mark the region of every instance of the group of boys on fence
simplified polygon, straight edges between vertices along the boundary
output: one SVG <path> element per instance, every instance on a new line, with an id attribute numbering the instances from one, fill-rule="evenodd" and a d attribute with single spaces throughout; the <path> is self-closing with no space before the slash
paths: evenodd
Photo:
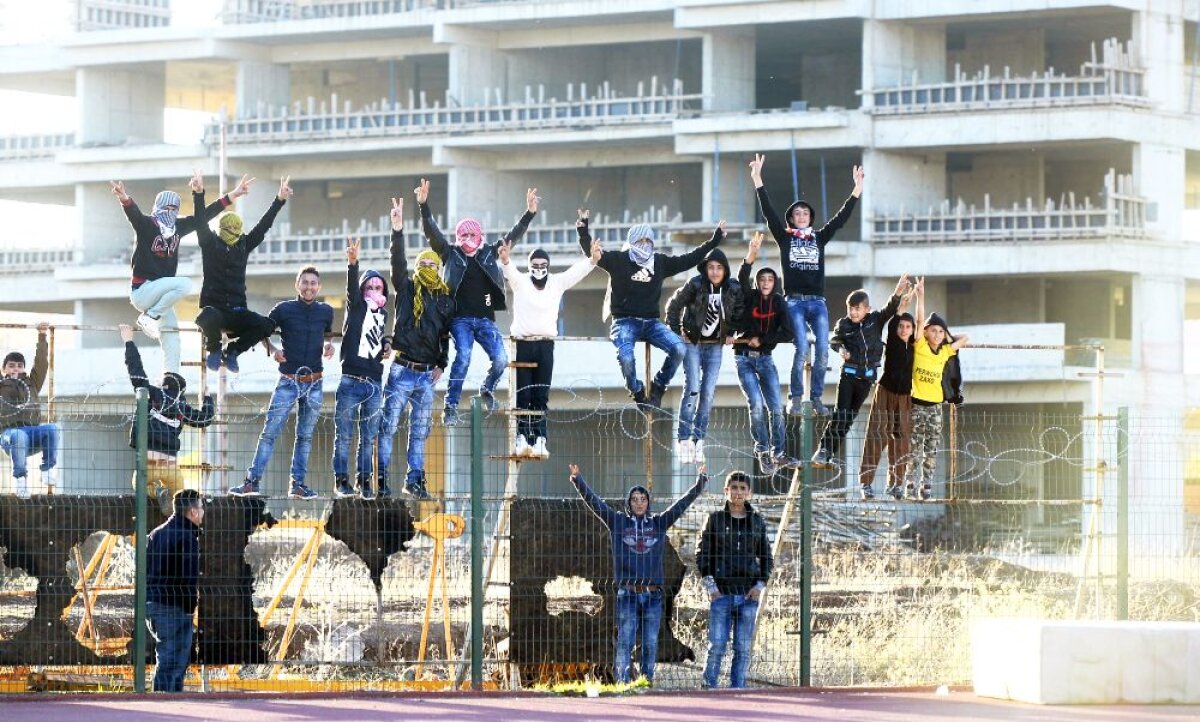
<path id="1" fill-rule="evenodd" d="M 618 593 L 617 678 L 629 680 L 633 640 L 642 621 L 642 675 L 652 679 L 661 606 L 663 535 L 705 486 L 705 438 L 724 347 L 732 346 L 740 384 L 748 403 L 755 457 L 764 474 L 798 463 L 784 452 L 784 404 L 772 352 L 780 343 L 795 343 L 787 411 L 801 413 L 809 329 L 815 338 L 808 392 L 816 415 L 829 415 L 821 400 L 829 347 L 843 356 L 836 406 L 812 463 L 839 467 L 843 441 L 861 406 L 875 390 L 860 476 L 863 498 L 873 498 L 873 479 L 883 449 L 888 452 L 888 494 L 928 500 L 941 430 L 943 401 L 955 401 L 956 353 L 968 337 L 953 337 L 936 312 L 918 325 L 903 309 L 915 295 L 918 319 L 924 316 L 924 281 L 901 277 L 885 308 L 872 312 L 866 291 L 854 291 L 831 336 L 824 294 L 826 245 L 850 217 L 862 191 L 863 169 L 854 167 L 854 189 L 834 217 L 816 229 L 812 206 L 799 199 L 779 219 L 762 180 L 763 155 L 748 164 L 763 215 L 781 254 L 782 276 L 766 266 L 753 273 L 764 235 L 756 232 L 735 278 L 720 246 L 726 235 L 724 220 L 707 243 L 678 256 L 656 250 L 654 228 L 632 225 L 620 250 L 605 250 L 589 234 L 589 211 L 580 209 L 576 223 L 583 257 L 562 273 L 550 273 L 550 255 L 540 248 L 529 253 L 526 274 L 515 269 L 511 251 L 538 211 L 537 189 L 527 189 L 525 213 L 507 234 L 489 244 L 477 219 L 463 218 L 449 241 L 429 210 L 429 180 L 414 189 L 428 248 L 419 252 L 410 271 L 403 232 L 404 199 L 392 198 L 391 277 L 359 266 L 359 240 L 347 240 L 346 296 L 340 348 L 341 377 L 335 393 L 334 497 L 388 498 L 392 445 L 402 414 L 408 416 L 406 493 L 428 500 L 423 451 L 432 426 L 434 387 L 448 366 L 450 338 L 456 347 L 442 417 L 446 426 L 459 423 L 458 407 L 474 344 L 480 344 L 491 363 L 478 395 L 489 412 L 498 409 L 495 389 L 510 361 L 494 313 L 505 308 L 505 287 L 513 293 L 512 335 L 516 341 L 518 430 L 512 453 L 519 457 L 548 458 L 546 419 L 562 296 L 597 266 L 609 275 L 604 310 L 626 388 L 637 405 L 657 410 L 680 364 L 685 373 L 675 450 L 681 462 L 701 465 L 693 488 L 662 515 L 649 513 L 649 491 L 631 488 L 624 512 L 601 502 L 572 464 L 571 481 L 610 531 Z M 288 496 L 307 500 L 319 495 L 306 483 L 309 452 L 323 397 L 323 362 L 333 357 L 333 308 L 320 300 L 321 274 L 313 265 L 298 271 L 295 299 L 279 303 L 264 317 L 247 308 L 247 261 L 293 193 L 286 176 L 262 220 L 248 232 L 230 205 L 247 193 L 254 179 L 244 176 L 233 190 L 207 206 L 202 176 L 196 173 L 189 182 L 195 215 L 181 218 L 179 194 L 162 190 L 146 216 L 118 181 L 111 184 L 135 232 L 130 300 L 140 313 L 135 325 L 162 345 L 165 368 L 159 386 L 149 383 L 130 325 L 120 325 L 130 381 L 149 390 L 148 493 L 157 497 L 164 513 L 192 510 L 194 499 L 180 505 L 179 438 L 185 426 L 203 427 L 214 421 L 214 398 L 209 394 L 198 409 L 186 402 L 174 305 L 191 291 L 191 279 L 176 276 L 180 238 L 196 232 L 202 257 L 203 279 L 197 324 L 203 332 L 206 368 L 239 372 L 238 356 L 262 343 L 280 371 L 252 462 L 233 496 L 259 496 L 266 466 L 293 406 L 298 408 Z M 772 568 L 764 521 L 749 505 L 750 476 L 737 470 L 725 479 L 726 506 L 710 516 L 699 541 L 698 558 L 713 610 L 706 684 L 713 686 L 730 632 L 734 635 L 733 684 L 744 684 L 756 604 Z M 12 458 L 18 494 L 27 495 L 25 457 L 42 451 L 44 473 L 56 467 L 58 426 L 43 423 L 39 394 L 47 373 L 46 325 L 41 324 L 33 372 L 26 375 L 21 353 L 5 356 L 0 387 L 0 444 Z M 664 363 L 648 385 L 637 378 L 634 347 L 641 340 L 666 352 Z M 699 271 L 671 296 L 662 322 L 660 304 L 664 280 L 693 266 Z M 356 425 L 359 439 L 352 484 L 349 452 Z"/>

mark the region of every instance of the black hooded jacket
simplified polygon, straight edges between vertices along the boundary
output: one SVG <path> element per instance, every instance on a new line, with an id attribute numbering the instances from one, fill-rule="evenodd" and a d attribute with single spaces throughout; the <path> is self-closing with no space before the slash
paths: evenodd
<path id="1" fill-rule="evenodd" d="M 896 315 L 901 301 L 901 296 L 893 295 L 884 309 L 870 312 L 858 323 L 852 322 L 848 316 L 838 319 L 830 341 L 830 348 L 836 351 L 846 350 L 851 356 L 845 363 L 859 368 L 873 369 L 880 365 L 885 347 L 883 336 L 886 323 Z"/>
<path id="2" fill-rule="evenodd" d="M 739 268 L 738 279 L 745 292 L 745 298 L 741 332 L 744 339 L 759 338 L 759 348 L 754 348 L 746 344 L 734 345 L 734 355 L 745 355 L 752 351 L 770 354 L 779 343 L 789 343 L 793 337 L 793 330 L 778 276 L 772 269 L 764 267 L 756 274 L 753 283 L 749 277 L 753 265 L 744 261 Z M 765 297 L 758 289 L 757 279 L 767 273 L 775 278 L 774 291 Z"/>
<path id="3" fill-rule="evenodd" d="M 677 334 L 694 344 L 702 341 L 702 331 L 708 309 L 708 296 L 714 292 L 719 292 L 721 299 L 721 315 L 714 339 L 723 343 L 725 338 L 733 335 L 741 329 L 744 301 L 742 285 L 731 277 L 731 272 L 725 253 L 718 248 L 710 251 L 697 266 L 698 273 L 672 295 L 667 304 L 666 324 Z M 706 268 L 709 261 L 718 261 L 724 269 L 724 280 L 715 288 L 708 279 Z"/>
<path id="4" fill-rule="evenodd" d="M 421 323 L 417 325 L 413 309 L 415 294 L 418 288 L 409 274 L 403 232 L 393 230 L 391 240 L 391 264 L 392 282 L 396 292 L 394 329 L 392 334 L 393 344 L 399 356 L 416 363 L 433 364 L 443 369 L 447 366 L 449 342 L 449 324 L 455 314 L 456 304 L 450 294 L 433 294 L 423 288 L 420 292 L 425 296 Z"/>
<path id="5" fill-rule="evenodd" d="M 712 577 L 722 594 L 746 594 L 759 583 L 766 584 L 773 568 L 773 557 L 767 534 L 767 525 L 761 516 L 747 502 L 746 507 L 747 516 L 738 519 L 729 512 L 729 502 L 723 508 L 709 514 L 696 545 L 696 562 L 701 577 Z"/>
<path id="6" fill-rule="evenodd" d="M 387 282 L 379 272 L 368 269 L 359 276 L 358 263 L 347 266 L 347 293 L 340 354 L 343 375 L 362 377 L 382 383 L 384 348 L 391 340 L 388 331 L 388 304 L 391 295 Z M 368 280 L 374 276 L 383 281 L 385 304 L 376 311 L 370 310 L 364 298 L 363 287 Z"/>
<path id="7" fill-rule="evenodd" d="M 816 221 L 811 205 L 803 201 L 795 201 L 787 209 L 782 221 L 773 208 L 764 185 L 756 190 L 762 213 L 773 237 L 780 249 L 785 293 L 789 295 L 797 294 L 823 296 L 825 292 L 825 246 L 850 217 L 857 203 L 857 197 L 850 195 L 836 214 L 823 226 L 814 230 L 811 238 L 803 239 L 793 235 L 791 218 L 793 210 L 801 206 L 809 208 L 811 220 Z"/>
<path id="8" fill-rule="evenodd" d="M 163 387 L 154 386 L 149 383 L 136 344 L 130 340 L 125 347 L 125 363 L 133 389 L 148 388 L 150 406 L 148 424 L 148 450 L 176 456 L 180 448 L 180 436 L 185 426 L 200 427 L 208 426 L 214 418 L 214 398 L 211 394 L 206 397 L 201 409 L 193 408 L 184 397 L 185 384 L 180 374 L 170 373 L 165 375 Z M 130 447 L 136 448 L 136 422 L 130 429 Z"/>
<path id="9" fill-rule="evenodd" d="M 215 307 L 226 310 L 246 307 L 246 272 L 249 254 L 261 244 L 286 201 L 276 198 L 255 227 L 232 245 L 227 244 L 205 223 L 196 224 L 198 241 L 202 256 L 203 278 L 199 303 L 200 307 Z M 193 193 L 195 215 L 200 216 L 204 206 L 204 192 Z"/>
<path id="10" fill-rule="evenodd" d="M 911 394 L 916 328 L 915 319 L 908 313 L 894 315 L 888 323 L 884 355 L 884 368 L 879 382 L 882 387 L 895 394 L 907 395 Z M 898 324 L 904 320 L 911 322 L 914 330 L 907 342 L 898 336 Z"/>

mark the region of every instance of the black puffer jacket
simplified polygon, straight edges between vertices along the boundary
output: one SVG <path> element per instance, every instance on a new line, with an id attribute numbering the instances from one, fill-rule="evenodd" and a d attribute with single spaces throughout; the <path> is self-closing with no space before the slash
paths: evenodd
<path id="1" fill-rule="evenodd" d="M 740 520 L 729 513 L 728 502 L 723 509 L 710 513 L 697 543 L 696 550 L 697 566 L 702 577 L 712 577 L 723 594 L 744 594 L 759 583 L 766 583 L 773 569 L 773 558 L 767 535 L 766 524 L 762 517 L 747 504 L 748 516 Z"/>
<path id="2" fill-rule="evenodd" d="M 286 201 L 276 198 L 256 226 L 232 245 L 227 244 L 204 223 L 196 224 L 198 240 L 202 255 L 203 279 L 199 302 L 201 307 L 215 307 L 223 309 L 243 308 L 247 307 L 246 290 L 246 272 L 249 254 L 261 244 Z M 204 208 L 204 192 L 193 193 L 195 215 L 200 216 Z"/>
<path id="3" fill-rule="evenodd" d="M 845 317 L 838 319 L 830 341 L 830 348 L 837 352 L 846 350 L 850 357 L 845 363 L 859 368 L 873 369 L 880 365 L 885 347 L 884 338 L 887 323 L 895 316 L 901 301 L 901 296 L 892 295 L 885 309 L 869 312 L 858 324 Z"/>
<path id="4" fill-rule="evenodd" d="M 420 364 L 433 364 L 445 370 L 448 360 L 449 336 L 449 326 L 456 309 L 456 303 L 449 294 L 433 294 L 423 289 L 424 301 L 422 320 L 420 324 L 416 323 L 413 307 L 417 287 L 409 274 L 402 231 L 393 231 L 391 242 L 392 283 L 396 293 L 394 330 L 392 334 L 393 346 L 400 357 Z"/>
<path id="5" fill-rule="evenodd" d="M 194 408 L 184 399 L 185 382 L 179 374 L 168 372 L 164 377 L 163 387 L 153 386 L 148 382 L 137 346 L 133 341 L 128 341 L 125 348 L 125 361 L 131 384 L 135 389 L 144 387 L 148 389 L 150 406 L 148 425 L 148 450 L 176 456 L 180 448 L 180 436 L 185 426 L 204 427 L 210 424 L 214 417 L 214 398 L 211 394 L 206 397 L 201 409 Z M 130 429 L 130 447 L 136 448 L 136 422 Z"/>
<path id="6" fill-rule="evenodd" d="M 681 335 L 690 343 L 698 343 L 701 339 L 702 330 L 708 308 L 708 297 L 714 289 L 707 276 L 706 267 L 709 261 L 718 261 L 724 268 L 724 279 L 718 287 L 721 297 L 721 316 L 716 338 L 723 342 L 726 336 L 731 336 L 741 329 L 744 301 L 742 285 L 732 278 L 726 255 L 717 247 L 710 251 L 697 266 L 699 274 L 677 289 L 668 302 L 666 316 L 667 325 L 677 334 Z"/>

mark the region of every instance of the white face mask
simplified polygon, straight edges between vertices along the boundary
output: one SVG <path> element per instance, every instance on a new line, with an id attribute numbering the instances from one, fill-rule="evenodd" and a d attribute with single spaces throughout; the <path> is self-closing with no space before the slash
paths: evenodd
<path id="1" fill-rule="evenodd" d="M 539 268 L 539 267 L 530 266 L 529 271 L 532 278 L 536 280 L 542 280 L 548 277 L 549 273 L 548 267 Z"/>

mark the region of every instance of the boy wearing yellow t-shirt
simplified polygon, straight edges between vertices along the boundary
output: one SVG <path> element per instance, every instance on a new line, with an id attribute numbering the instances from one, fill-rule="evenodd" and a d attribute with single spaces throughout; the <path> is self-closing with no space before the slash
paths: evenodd
<path id="1" fill-rule="evenodd" d="M 906 485 L 906 497 L 910 499 L 929 500 L 932 494 L 931 483 L 936 463 L 936 455 L 941 438 L 943 422 L 942 405 L 945 400 L 942 383 L 945 363 L 969 342 L 967 335 L 951 336 L 945 321 L 937 313 L 931 313 L 922 325 L 921 332 L 914 346 L 911 423 L 911 448 L 914 460 L 909 469 L 909 480 Z M 916 283 L 918 319 L 924 316 L 924 277 Z"/>

